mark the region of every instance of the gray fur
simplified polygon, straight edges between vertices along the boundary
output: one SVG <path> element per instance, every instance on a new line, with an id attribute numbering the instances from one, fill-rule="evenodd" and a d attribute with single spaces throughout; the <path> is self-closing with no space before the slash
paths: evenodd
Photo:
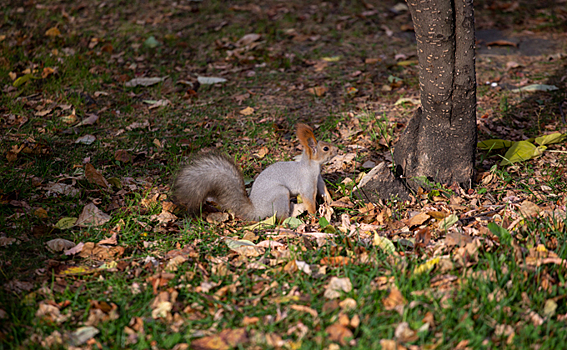
<path id="1" fill-rule="evenodd" d="M 310 199 L 314 204 L 315 194 L 325 195 L 327 190 L 320 174 L 320 166 L 333 157 L 337 151 L 336 147 L 325 142 L 315 142 L 311 145 L 313 150 L 311 156 L 304 152 L 300 161 L 278 162 L 265 169 L 256 179 L 252 187 L 249 199 L 247 195 L 241 171 L 231 158 L 217 151 L 203 153 L 197 156 L 178 173 L 173 188 L 173 195 L 175 201 L 186 206 L 190 213 L 198 213 L 202 203 L 210 197 L 223 208 L 231 210 L 239 217 L 245 220 L 257 221 L 276 214 L 279 220 L 283 220 L 291 215 L 290 197 L 300 194 L 305 201 Z"/>
<path id="2" fill-rule="evenodd" d="M 186 206 L 189 212 L 194 214 L 199 212 L 201 204 L 209 198 L 213 198 L 222 208 L 230 209 L 239 217 L 249 220 L 258 219 L 254 215 L 254 208 L 247 195 L 241 171 L 229 157 L 217 151 L 213 151 L 197 155 L 188 165 L 183 167 L 177 176 L 173 186 L 173 196 L 175 201 Z"/>

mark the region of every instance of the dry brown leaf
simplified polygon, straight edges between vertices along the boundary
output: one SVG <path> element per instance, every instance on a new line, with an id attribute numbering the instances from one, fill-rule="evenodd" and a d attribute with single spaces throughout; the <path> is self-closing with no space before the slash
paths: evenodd
<path id="1" fill-rule="evenodd" d="M 55 69 L 54 69 L 50 67 L 44 67 L 43 72 L 42 70 L 42 75 L 41 75 L 43 79 L 47 78 L 50 75 L 54 73 L 55 73 Z"/>
<path id="2" fill-rule="evenodd" d="M 333 299 L 337 298 L 341 296 L 341 292 L 349 293 L 352 289 L 352 284 L 349 278 L 347 277 L 344 278 L 332 277 L 324 293 L 324 296 L 329 299 Z"/>
<path id="3" fill-rule="evenodd" d="M 343 311 L 347 311 L 355 309 L 357 305 L 357 303 L 354 299 L 350 298 L 346 298 L 346 299 L 340 302 L 339 305 Z"/>
<path id="4" fill-rule="evenodd" d="M 89 310 L 89 315 L 86 321 L 85 320 L 85 325 L 90 326 L 97 326 L 101 322 L 106 322 L 111 320 L 115 320 L 119 318 L 118 307 L 115 303 L 110 303 L 110 304 L 105 301 L 101 301 L 91 300 L 91 306 Z"/>
<path id="5" fill-rule="evenodd" d="M 75 243 L 68 240 L 63 239 L 59 238 L 57 238 L 46 242 L 46 243 L 48 250 L 49 250 L 56 253 L 64 252 L 62 251 L 75 247 L 76 245 Z"/>
<path id="6" fill-rule="evenodd" d="M 434 218 L 434 219 L 441 220 L 450 215 L 444 212 L 434 211 L 428 211 L 427 214 L 428 215 Z"/>
<path id="7" fill-rule="evenodd" d="M 294 305 L 290 305 L 290 308 L 296 311 L 309 313 L 313 318 L 317 318 L 318 316 L 318 312 L 315 310 L 307 306 L 303 305 L 292 304 Z"/>
<path id="8" fill-rule="evenodd" d="M 381 339 L 380 341 L 380 345 L 382 349 L 383 350 L 404 350 L 407 349 L 394 340 L 390 339 Z"/>
<path id="9" fill-rule="evenodd" d="M 458 246 L 462 247 L 466 245 L 467 243 L 471 243 L 473 238 L 466 234 L 453 231 L 450 231 L 446 233 L 445 244 L 450 247 L 453 246 Z"/>
<path id="10" fill-rule="evenodd" d="M 188 259 L 183 256 L 179 255 L 173 258 L 168 261 L 166 267 L 165 266 L 165 271 L 177 271 L 179 266 L 181 265 L 188 260 Z"/>
<path id="11" fill-rule="evenodd" d="M 338 323 L 336 323 L 327 327 L 325 330 L 329 336 L 329 340 L 338 342 L 342 345 L 346 347 L 348 339 L 353 337 L 352 331 L 346 327 Z"/>
<path id="12" fill-rule="evenodd" d="M 339 256 L 335 256 L 337 257 L 325 257 L 321 259 L 320 263 L 321 265 L 338 266 L 343 266 L 348 265 L 353 263 L 353 259 L 349 257 Z"/>
<path id="13" fill-rule="evenodd" d="M 415 226 L 419 226 L 426 222 L 431 216 L 426 213 L 421 212 L 421 213 L 415 215 L 408 221 L 408 225 L 410 228 Z"/>
<path id="14" fill-rule="evenodd" d="M 244 316 L 242 320 L 242 325 L 245 326 L 246 326 L 258 323 L 260 320 L 260 318 L 258 317 L 252 317 Z"/>
<path id="15" fill-rule="evenodd" d="M 75 223 L 76 226 L 85 227 L 92 225 L 97 226 L 101 225 L 107 222 L 111 219 L 111 216 L 105 213 L 98 209 L 94 203 L 90 203 L 84 207 L 82 212 L 79 217 Z"/>
<path id="16" fill-rule="evenodd" d="M 128 163 L 132 162 L 133 158 L 133 157 L 128 151 L 124 150 L 117 150 L 114 155 L 115 159 L 116 160 L 124 163 Z"/>
<path id="17" fill-rule="evenodd" d="M 85 165 L 85 176 L 90 183 L 94 183 L 103 188 L 109 188 L 110 186 L 108 182 L 104 177 L 104 176 L 97 171 L 92 164 L 88 163 L 86 164 Z"/>
<path id="18" fill-rule="evenodd" d="M 521 205 L 519 209 L 521 214 L 526 218 L 533 217 L 537 216 L 542 210 L 541 208 L 532 202 L 525 200 Z"/>
<path id="19" fill-rule="evenodd" d="M 404 306 L 407 304 L 407 301 L 401 293 L 397 288 L 392 288 L 389 295 L 383 299 L 382 298 L 382 303 L 383 303 L 386 310 L 395 310 L 402 315 Z"/>
<path id="20" fill-rule="evenodd" d="M 497 41 L 493 41 L 486 44 L 488 46 L 510 46 L 517 47 L 518 45 L 519 44 L 506 40 L 495 40 Z"/>
<path id="21" fill-rule="evenodd" d="M 41 319 L 43 319 L 56 324 L 59 324 L 65 321 L 71 317 L 70 309 L 69 308 L 65 314 L 61 314 L 59 307 L 48 301 L 42 301 L 39 303 L 39 307 L 36 312 L 35 316 Z"/>
<path id="22" fill-rule="evenodd" d="M 53 38 L 56 37 L 61 36 L 61 34 L 60 30 L 56 27 L 53 27 L 49 29 L 45 32 L 45 35 Z"/>
<path id="23" fill-rule="evenodd" d="M 416 331 L 410 328 L 409 324 L 406 322 L 402 322 L 396 327 L 395 334 L 396 339 L 401 342 L 403 343 L 416 341 L 419 337 Z"/>
<path id="24" fill-rule="evenodd" d="M 109 238 L 104 239 L 98 242 L 99 245 L 117 245 L 117 232 L 113 232 L 112 236 Z"/>
<path id="25" fill-rule="evenodd" d="M 209 213 L 206 217 L 206 221 L 209 223 L 218 225 L 219 224 L 230 220 L 230 217 L 228 213 L 224 212 L 212 212 L 214 213 Z"/>
<path id="26" fill-rule="evenodd" d="M 319 97 L 323 96 L 328 90 L 328 88 L 319 86 L 318 87 L 310 88 L 309 87 L 306 91 L 311 94 Z"/>
<path id="27" fill-rule="evenodd" d="M 257 153 L 258 158 L 262 159 L 269 153 L 269 149 L 268 148 L 264 146 L 265 147 L 261 147 L 259 151 Z"/>
<path id="28" fill-rule="evenodd" d="M 244 344 L 248 342 L 248 337 L 245 328 L 239 328 L 237 329 L 226 329 L 217 334 L 205 337 L 191 341 L 191 348 L 195 350 L 227 350 L 238 345 Z"/>
<path id="29" fill-rule="evenodd" d="M 85 258 L 89 258 L 99 260 L 108 260 L 113 259 L 120 256 L 125 252 L 125 248 L 120 246 L 107 248 L 99 245 L 93 242 L 87 242 L 79 254 L 79 256 Z"/>

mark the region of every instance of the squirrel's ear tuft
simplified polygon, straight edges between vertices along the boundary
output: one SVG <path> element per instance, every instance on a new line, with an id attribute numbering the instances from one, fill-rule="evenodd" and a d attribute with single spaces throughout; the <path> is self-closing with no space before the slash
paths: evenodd
<path id="1" fill-rule="evenodd" d="M 316 150 L 317 140 L 316 142 L 315 136 L 311 127 L 307 125 L 302 123 L 298 123 L 296 127 L 296 133 L 298 138 L 300 142 L 303 146 L 305 152 L 307 152 L 310 158 Z"/>

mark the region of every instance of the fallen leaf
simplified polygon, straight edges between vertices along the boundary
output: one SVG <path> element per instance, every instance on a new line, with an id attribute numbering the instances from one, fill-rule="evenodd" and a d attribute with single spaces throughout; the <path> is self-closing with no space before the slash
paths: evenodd
<path id="1" fill-rule="evenodd" d="M 55 73 L 55 69 L 54 69 L 50 67 L 44 67 L 43 72 L 42 70 L 42 75 L 41 75 L 43 79 L 47 78 L 50 75 L 54 73 Z"/>
<path id="2" fill-rule="evenodd" d="M 381 300 L 386 310 L 395 310 L 402 315 L 404 306 L 407 304 L 407 301 L 398 289 L 394 287 L 390 291 L 389 295 Z"/>
<path id="3" fill-rule="evenodd" d="M 545 146 L 540 146 L 538 147 L 528 141 L 517 141 L 519 142 L 514 142 L 510 148 L 506 153 L 499 165 L 511 165 L 511 164 L 524 161 L 529 160 L 538 156 L 541 155 L 546 148 Z"/>
<path id="4" fill-rule="evenodd" d="M 97 226 L 101 225 L 107 222 L 111 219 L 111 216 L 105 213 L 98 209 L 94 203 L 90 203 L 84 207 L 75 224 L 76 226 L 85 227 L 92 225 Z"/>
<path id="5" fill-rule="evenodd" d="M 59 194 L 74 197 L 80 194 L 80 191 L 71 185 L 66 184 L 62 183 L 54 183 L 52 182 L 42 187 L 45 190 L 47 190 L 46 196 L 56 196 Z"/>
<path id="6" fill-rule="evenodd" d="M 124 150 L 117 150 L 114 155 L 115 160 L 125 163 L 128 163 L 132 162 L 134 158 L 128 151 Z"/>
<path id="7" fill-rule="evenodd" d="M 117 232 L 113 232 L 112 236 L 109 238 L 104 239 L 98 242 L 99 245 L 116 245 L 118 244 L 117 239 Z"/>
<path id="8" fill-rule="evenodd" d="M 549 144 L 554 144 L 562 142 L 566 139 L 567 135 L 560 133 L 554 133 L 535 138 L 535 142 L 540 145 L 543 146 Z"/>
<path id="9" fill-rule="evenodd" d="M 325 329 L 326 333 L 329 334 L 329 340 L 339 342 L 341 345 L 346 346 L 349 338 L 353 338 L 353 333 L 346 327 L 338 323 L 336 323 L 329 326 Z"/>
<path id="10" fill-rule="evenodd" d="M 18 87 L 35 78 L 33 75 L 34 74 L 28 73 L 30 74 L 26 74 L 18 78 L 14 81 L 12 85 L 15 87 Z"/>
<path id="11" fill-rule="evenodd" d="M 145 87 L 154 85 L 164 81 L 169 77 L 167 76 L 163 76 L 165 77 L 151 77 L 139 78 L 135 78 L 125 83 L 125 86 L 128 87 L 144 86 Z"/>
<path id="12" fill-rule="evenodd" d="M 413 274 L 417 275 L 430 271 L 432 268 L 440 262 L 440 258 L 439 257 L 435 257 L 428 260 L 424 263 L 416 267 Z"/>
<path id="13" fill-rule="evenodd" d="M 85 170 L 85 176 L 90 183 L 93 183 L 103 188 L 110 188 L 110 186 L 108 182 L 104 177 L 104 176 L 97 171 L 91 163 L 87 163 L 84 168 Z"/>
<path id="14" fill-rule="evenodd" d="M 419 337 L 416 331 L 411 329 L 408 323 L 406 322 L 402 322 L 396 327 L 395 334 L 395 338 L 399 341 L 404 343 L 407 342 L 411 342 L 416 341 Z"/>
<path id="15" fill-rule="evenodd" d="M 388 254 L 397 254 L 394 244 L 388 238 L 380 236 L 377 232 L 375 232 L 374 237 L 374 246 L 378 247 Z"/>
<path id="16" fill-rule="evenodd" d="M 523 92 L 544 91 L 544 92 L 549 91 L 554 91 L 559 89 L 558 87 L 554 85 L 538 84 L 532 84 L 527 86 L 515 89 L 509 90 L 512 92 L 516 93 Z"/>
<path id="17" fill-rule="evenodd" d="M 489 139 L 491 140 L 487 140 L 478 142 L 477 147 L 482 150 L 493 150 L 505 148 L 508 148 L 512 146 L 514 142 L 500 139 Z"/>
<path id="18" fill-rule="evenodd" d="M 50 37 L 52 38 L 56 37 L 61 36 L 61 34 L 60 30 L 56 27 L 49 28 L 51 29 L 46 30 L 45 35 Z"/>
<path id="19" fill-rule="evenodd" d="M 299 305 L 293 304 L 295 305 L 290 305 L 290 308 L 293 310 L 301 312 L 309 313 L 313 318 L 317 318 L 318 316 L 318 312 L 315 310 L 307 306 L 303 305 Z"/>
<path id="20" fill-rule="evenodd" d="M 419 226 L 426 222 L 430 217 L 431 216 L 426 213 L 422 212 L 415 215 L 409 220 L 408 225 L 410 228 L 415 226 Z"/>
<path id="21" fill-rule="evenodd" d="M 86 327 L 81 327 L 76 330 L 70 334 L 69 340 L 69 344 L 76 347 L 82 345 L 95 336 L 100 332 L 98 329 L 92 326 L 84 326 Z"/>
<path id="22" fill-rule="evenodd" d="M 200 76 L 197 78 L 199 83 L 203 85 L 210 85 L 219 83 L 223 83 L 227 81 L 227 79 L 216 77 L 206 77 Z"/>
<path id="23" fill-rule="evenodd" d="M 65 249 L 64 252 L 65 255 L 73 255 L 78 253 L 81 252 L 84 246 L 84 244 L 85 243 L 81 242 L 80 243 L 68 249 Z"/>
<path id="24" fill-rule="evenodd" d="M 510 46 L 517 47 L 518 45 L 517 43 L 506 40 L 496 40 L 485 44 L 488 46 Z"/>
<path id="25" fill-rule="evenodd" d="M 245 240 L 234 240 L 226 237 L 225 242 L 229 248 L 234 251 L 243 256 L 249 257 L 253 257 L 261 255 L 264 253 L 264 248 L 259 248 L 252 242 Z"/>
<path id="26" fill-rule="evenodd" d="M 240 328 L 238 329 L 226 329 L 217 334 L 212 335 L 197 339 L 191 341 L 191 348 L 195 350 L 227 350 L 238 345 L 244 344 L 248 342 L 248 338 L 245 328 Z"/>
<path id="27" fill-rule="evenodd" d="M 61 313 L 58 307 L 49 303 L 45 301 L 41 301 L 39 304 L 39 307 L 35 314 L 37 318 L 46 320 L 46 321 L 55 323 L 56 324 L 60 324 L 68 320 L 71 316 L 70 310 L 65 314 L 61 314 Z"/>
<path id="28" fill-rule="evenodd" d="M 346 299 L 342 301 L 339 303 L 339 307 L 344 311 L 348 311 L 356 309 L 357 303 L 353 298 L 346 298 Z"/>
<path id="29" fill-rule="evenodd" d="M 87 118 L 86 118 L 77 124 L 76 127 L 87 125 L 93 125 L 99 118 L 99 116 L 95 114 L 87 114 Z"/>
<path id="30" fill-rule="evenodd" d="M 93 135 L 85 135 L 80 137 L 74 142 L 76 143 L 80 143 L 88 145 L 92 144 L 96 139 L 97 138 Z"/>
<path id="31" fill-rule="evenodd" d="M 119 246 L 115 247 L 109 247 L 101 246 L 93 242 L 86 242 L 83 248 L 79 254 L 79 256 L 85 258 L 89 258 L 99 260 L 108 260 L 113 259 L 122 255 L 125 251 L 124 247 Z"/>
<path id="32" fill-rule="evenodd" d="M 450 214 L 438 223 L 438 225 L 439 229 L 443 230 L 447 230 L 456 223 L 457 223 L 459 219 L 458 218 L 455 214 Z"/>
<path id="33" fill-rule="evenodd" d="M 254 109 L 251 107 L 247 107 L 239 111 L 239 113 L 246 116 L 250 115 L 254 113 Z"/>
<path id="34" fill-rule="evenodd" d="M 321 259 L 320 263 L 321 265 L 338 266 L 344 266 L 353 263 L 353 259 L 349 257 L 340 256 L 336 256 L 334 257 L 325 257 Z"/>
<path id="35" fill-rule="evenodd" d="M 251 34 L 247 34 L 245 35 L 234 44 L 238 47 L 241 47 L 246 46 L 260 39 L 261 37 L 261 35 L 253 33 Z"/>
<path id="36" fill-rule="evenodd" d="M 319 97 L 323 96 L 328 90 L 328 89 L 329 88 L 325 87 L 317 86 L 319 87 L 309 88 L 306 91 L 311 94 Z"/>
<path id="37" fill-rule="evenodd" d="M 525 217 L 526 218 L 534 217 L 538 216 L 541 211 L 542 213 L 542 209 L 534 203 L 526 200 L 521 205 L 519 209 L 521 215 Z"/>
<path id="38" fill-rule="evenodd" d="M 0 247 L 4 247 L 10 245 L 15 242 L 18 240 L 14 238 L 12 238 L 2 236 L 0 236 Z"/>
<path id="39" fill-rule="evenodd" d="M 417 106 L 421 104 L 421 103 L 420 99 L 408 98 L 399 98 L 394 104 L 394 106 L 400 105 L 404 103 L 410 103 Z"/>
<path id="40" fill-rule="evenodd" d="M 332 277 L 324 293 L 324 296 L 329 299 L 335 299 L 341 296 L 341 292 L 349 293 L 352 289 L 352 284 L 349 278 L 347 277 L 344 278 Z"/>
<path id="41" fill-rule="evenodd" d="M 166 267 L 163 269 L 166 271 L 172 272 L 173 271 L 177 271 L 179 266 L 181 265 L 188 260 L 186 257 L 180 255 L 173 258 L 168 261 Z"/>
<path id="42" fill-rule="evenodd" d="M 65 239 L 57 238 L 46 242 L 47 247 L 51 252 L 58 253 L 62 252 L 75 246 L 76 245 L 75 243 Z"/>

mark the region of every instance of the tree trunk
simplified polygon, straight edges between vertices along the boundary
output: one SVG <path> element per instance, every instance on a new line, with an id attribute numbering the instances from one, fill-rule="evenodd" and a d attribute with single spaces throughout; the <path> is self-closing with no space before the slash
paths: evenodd
<path id="1" fill-rule="evenodd" d="M 395 176 L 382 170 L 380 182 L 371 179 L 359 188 L 362 196 L 371 201 L 377 197 L 384 199 L 396 194 L 401 199 L 407 198 L 408 194 L 404 186 L 400 186 L 400 179 L 405 180 L 405 185 L 414 191 L 419 187 L 430 188 L 432 184 L 438 183 L 451 185 L 455 182 L 465 188 L 470 188 L 474 172 L 474 163 L 477 138 L 476 121 L 475 32 L 472 0 L 407 0 L 414 26 L 417 42 L 417 51 L 420 68 L 419 73 L 421 104 L 404 131 L 394 149 Z"/>
<path id="2" fill-rule="evenodd" d="M 404 177 L 411 188 L 422 186 L 425 178 L 430 183 L 452 184 L 456 182 L 465 188 L 470 188 L 474 171 L 474 162 L 477 138 L 476 123 L 475 31 L 472 0 L 407 0 L 414 25 L 420 69 L 419 75 L 421 99 L 421 106 L 416 112 L 395 147 L 394 154 L 397 175 Z"/>

